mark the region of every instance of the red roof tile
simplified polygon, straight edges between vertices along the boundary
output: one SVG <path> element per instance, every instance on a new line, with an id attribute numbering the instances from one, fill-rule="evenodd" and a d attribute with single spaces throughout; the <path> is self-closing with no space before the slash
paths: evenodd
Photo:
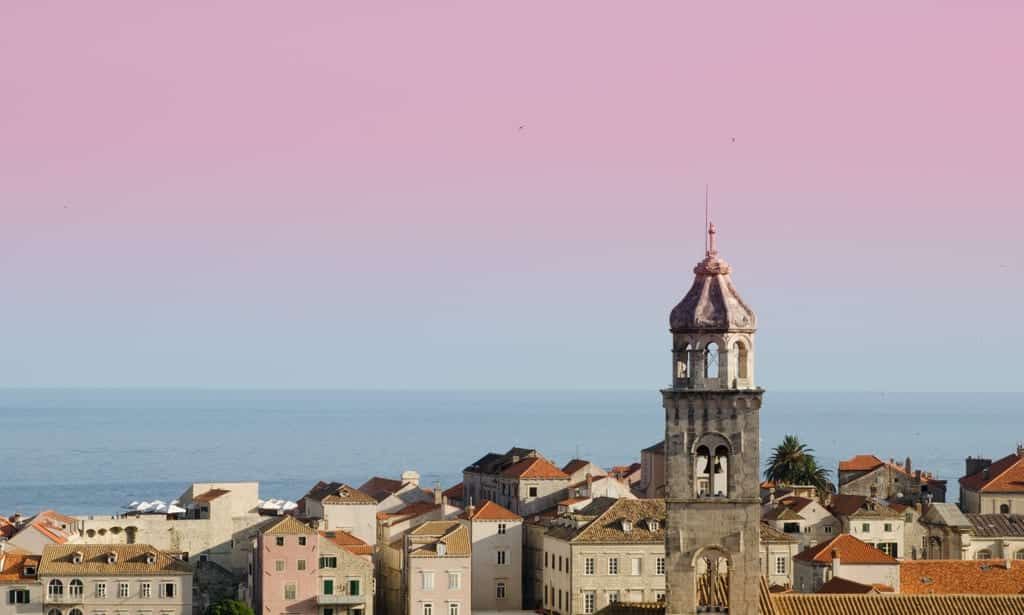
<path id="1" fill-rule="evenodd" d="M 801 561 L 828 564 L 832 562 L 832 552 L 836 551 L 843 565 L 854 564 L 899 564 L 896 559 L 848 534 L 841 534 L 833 538 L 825 541 L 798 554 L 794 559 Z"/>
<path id="2" fill-rule="evenodd" d="M 468 511 L 461 516 L 474 521 L 501 521 L 505 520 L 510 521 L 522 520 L 523 518 L 494 502 L 486 500 L 480 507 L 476 509 L 471 517 L 468 515 Z"/>
<path id="3" fill-rule="evenodd" d="M 839 471 L 870 471 L 884 464 L 885 462 L 873 455 L 863 455 L 857 455 L 848 460 L 840 461 L 839 466 Z"/>
<path id="4" fill-rule="evenodd" d="M 192 497 L 195 502 L 207 503 L 231 492 L 229 490 L 219 489 L 211 489 L 201 494 Z"/>
<path id="5" fill-rule="evenodd" d="M 1024 456 L 1019 456 L 1015 453 L 995 462 L 987 469 L 970 476 L 959 479 L 961 487 L 972 491 L 991 492 L 1024 492 Z"/>
<path id="6" fill-rule="evenodd" d="M 569 479 L 568 475 L 545 459 L 538 457 L 531 457 L 520 461 L 508 467 L 502 472 L 502 476 L 514 478 L 543 479 Z"/>
<path id="7" fill-rule="evenodd" d="M 343 548 L 356 555 L 373 555 L 373 546 L 353 535 L 341 530 L 332 530 L 330 531 L 321 531 L 320 536 L 325 540 L 327 540 Z"/>
<path id="8" fill-rule="evenodd" d="M 822 585 L 816 593 L 823 594 L 860 594 L 877 593 L 879 590 L 872 585 L 864 584 L 850 580 L 838 577 L 834 577 Z"/>
<path id="9" fill-rule="evenodd" d="M 461 482 L 449 488 L 442 493 L 443 496 L 453 500 L 462 500 L 464 497 L 465 488 L 464 487 L 464 483 Z"/>
<path id="10" fill-rule="evenodd" d="M 901 562 L 900 572 L 901 578 L 901 592 L 905 594 L 973 594 L 1002 595 L 1024 593 L 1024 566 L 1019 562 L 1014 562 L 1008 571 L 1004 560 L 921 560 L 909 561 Z"/>

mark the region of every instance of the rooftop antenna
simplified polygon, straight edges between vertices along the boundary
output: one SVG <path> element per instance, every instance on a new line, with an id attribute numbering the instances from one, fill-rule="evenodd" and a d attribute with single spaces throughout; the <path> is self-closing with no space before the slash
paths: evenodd
<path id="1" fill-rule="evenodd" d="M 709 184 L 706 184 L 705 205 L 705 222 L 704 235 L 706 252 L 709 256 L 711 251 L 710 238 L 710 216 L 709 193 Z"/>

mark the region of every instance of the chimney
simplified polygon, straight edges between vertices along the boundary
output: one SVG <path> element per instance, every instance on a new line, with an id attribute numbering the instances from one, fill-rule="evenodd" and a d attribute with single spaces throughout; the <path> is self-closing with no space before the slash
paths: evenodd
<path id="1" fill-rule="evenodd" d="M 774 486 L 772 486 L 769 490 L 769 502 L 770 504 L 774 504 L 776 497 L 776 490 Z"/>
<path id="2" fill-rule="evenodd" d="M 587 497 L 593 498 L 594 496 L 592 488 L 593 482 L 593 476 L 591 473 L 587 473 L 586 478 L 587 493 L 586 494 Z"/>
<path id="3" fill-rule="evenodd" d="M 1024 457 L 1024 442 L 1018 442 L 1017 447 L 1017 456 L 1020 457 Z"/>
<path id="4" fill-rule="evenodd" d="M 839 550 L 834 548 L 831 552 L 832 560 L 832 578 L 839 578 L 841 569 L 841 563 Z"/>
<path id="5" fill-rule="evenodd" d="M 476 507 L 471 503 L 466 507 L 466 514 L 468 519 L 472 520 L 473 516 L 474 516 L 476 511 Z"/>
<path id="6" fill-rule="evenodd" d="M 444 503 L 442 490 L 441 488 L 441 484 L 438 480 L 435 484 L 433 492 L 435 506 L 440 506 Z"/>
<path id="7" fill-rule="evenodd" d="M 410 470 L 404 471 L 401 476 L 401 482 L 411 484 L 415 487 L 419 487 L 420 481 L 420 476 L 418 472 Z"/>
<path id="8" fill-rule="evenodd" d="M 912 465 L 911 458 L 908 456 L 905 461 L 905 465 L 904 470 L 905 468 L 906 473 L 910 474 L 912 471 Z"/>

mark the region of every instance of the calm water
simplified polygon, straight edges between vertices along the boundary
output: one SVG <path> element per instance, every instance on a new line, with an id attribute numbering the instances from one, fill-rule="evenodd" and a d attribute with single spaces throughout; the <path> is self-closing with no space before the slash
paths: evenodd
<path id="1" fill-rule="evenodd" d="M 639 450 L 663 438 L 662 414 L 658 391 L 507 392 L 163 391 L 145 390 L 0 390 L 0 466 L 5 470 L 0 492 L 0 514 L 30 513 L 49 507 L 70 514 L 111 514 L 132 499 L 173 499 L 192 481 L 260 480 L 262 497 L 298 499 L 316 480 L 339 480 L 358 485 L 371 475 L 397 476 L 404 469 L 419 470 L 427 486 L 438 480 L 446 487 L 461 480 L 461 469 L 489 450 L 503 451 L 514 445 L 535 448 L 561 464 L 578 454 L 606 467 L 639 459 Z M 762 415 L 762 454 L 791 432 L 816 449 L 820 461 L 834 471 L 838 460 L 859 453 L 873 453 L 883 458 L 911 456 L 915 465 L 950 480 L 950 500 L 956 499 L 956 483 L 967 455 L 1004 456 L 1024 437 L 1024 394 L 767 393 Z"/>

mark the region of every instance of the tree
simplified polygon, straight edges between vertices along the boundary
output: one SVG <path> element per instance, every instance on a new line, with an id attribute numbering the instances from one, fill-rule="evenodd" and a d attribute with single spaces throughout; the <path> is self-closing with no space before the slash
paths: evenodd
<path id="1" fill-rule="evenodd" d="M 254 615 L 253 610 L 243 602 L 231 599 L 224 599 L 212 605 L 206 609 L 204 615 Z"/>
<path id="2" fill-rule="evenodd" d="M 816 487 L 819 492 L 825 492 L 830 490 L 829 471 L 818 465 L 814 455 L 814 450 L 799 441 L 798 437 L 791 435 L 786 435 L 780 445 L 774 448 L 772 455 L 768 461 L 768 466 L 764 473 L 765 479 L 781 485 L 811 485 Z"/>

